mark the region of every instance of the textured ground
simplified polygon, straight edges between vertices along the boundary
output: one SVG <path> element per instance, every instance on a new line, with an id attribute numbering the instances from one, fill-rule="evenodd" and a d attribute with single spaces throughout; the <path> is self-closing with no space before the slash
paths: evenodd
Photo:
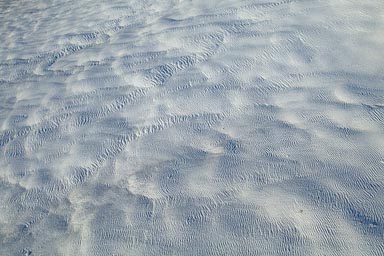
<path id="1" fill-rule="evenodd" d="M 8 1 L 0 0 L 0 255 L 347 255 L 384 255 L 384 2 L 380 0 L 361 0 L 202 1 Z"/>

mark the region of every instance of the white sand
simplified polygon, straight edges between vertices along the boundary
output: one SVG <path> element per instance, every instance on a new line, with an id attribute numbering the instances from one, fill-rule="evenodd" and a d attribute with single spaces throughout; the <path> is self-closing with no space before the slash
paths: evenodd
<path id="1" fill-rule="evenodd" d="M 0 1 L 0 255 L 347 255 L 384 255 L 384 2 L 379 0 L 280 1 L 175 1 Z"/>

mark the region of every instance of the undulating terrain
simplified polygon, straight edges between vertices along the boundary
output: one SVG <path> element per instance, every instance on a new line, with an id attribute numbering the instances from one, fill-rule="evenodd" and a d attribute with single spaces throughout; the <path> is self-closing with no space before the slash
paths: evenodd
<path id="1" fill-rule="evenodd" d="M 242 255 L 352 255 L 383 256 L 384 250 L 384 2 L 380 0 L 229 0 L 137 0 L 115 1 L 90 0 L 66 1 L 30 0 L 0 0 L 0 255 Z"/>

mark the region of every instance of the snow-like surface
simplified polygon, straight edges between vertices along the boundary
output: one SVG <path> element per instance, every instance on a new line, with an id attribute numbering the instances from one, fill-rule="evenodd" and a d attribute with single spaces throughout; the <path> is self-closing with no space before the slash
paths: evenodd
<path id="1" fill-rule="evenodd" d="M 384 255 L 384 2 L 380 0 L 351 0 L 215 1 L 211 0 L 191 1 L 93 1 L 3 1 L 0 7 L 0 255 Z"/>

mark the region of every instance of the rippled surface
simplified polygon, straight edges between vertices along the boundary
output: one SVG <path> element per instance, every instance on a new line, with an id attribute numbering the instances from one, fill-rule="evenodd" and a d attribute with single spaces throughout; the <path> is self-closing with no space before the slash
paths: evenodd
<path id="1" fill-rule="evenodd" d="M 0 1 L 0 255 L 384 255 L 384 60 L 384 35 L 383 2 L 378 0 L 366 1 L 349 0 L 307 1 L 291 0 L 267 2 L 255 1 Z"/>

